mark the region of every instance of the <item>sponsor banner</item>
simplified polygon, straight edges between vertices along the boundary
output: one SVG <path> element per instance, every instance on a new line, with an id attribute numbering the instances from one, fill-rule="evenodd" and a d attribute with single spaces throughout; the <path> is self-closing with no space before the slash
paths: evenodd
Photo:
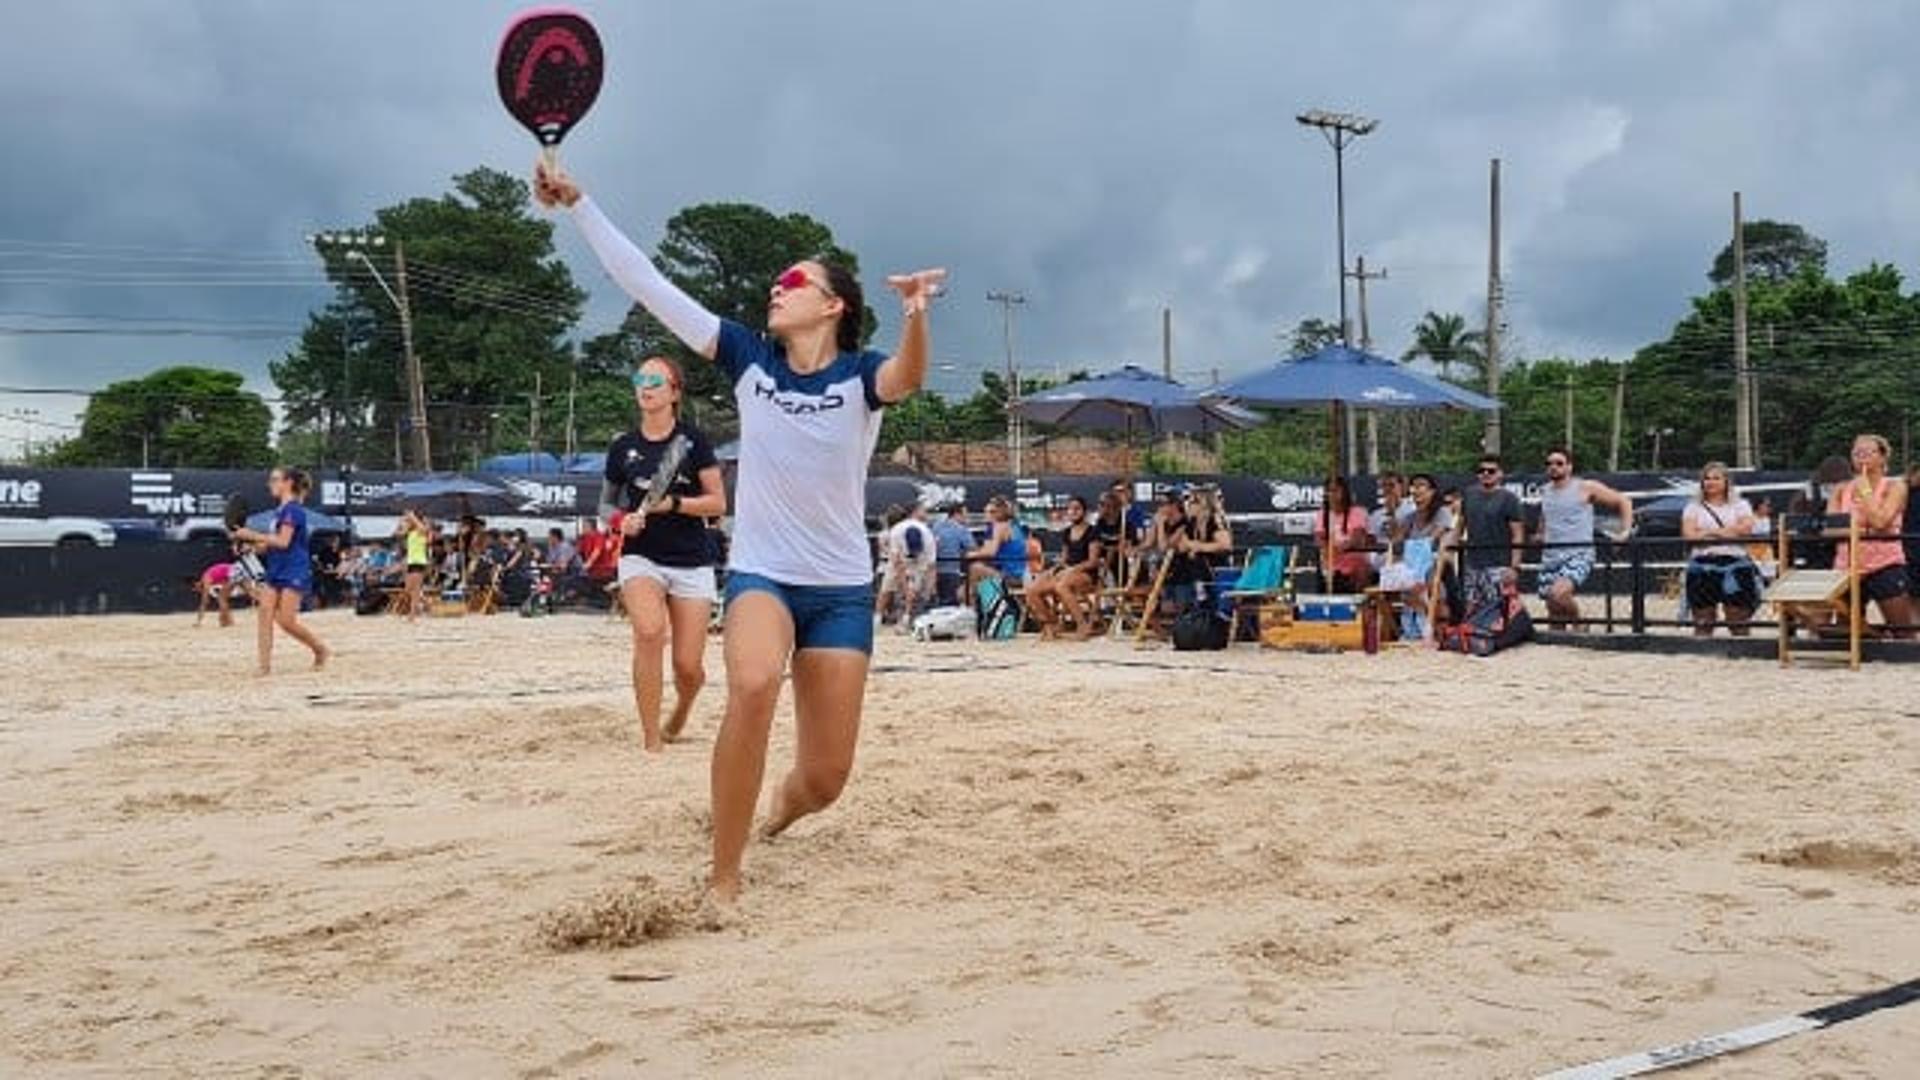
<path id="1" fill-rule="evenodd" d="M 270 503 L 263 470 L 145 469 L 54 469 L 0 467 L 0 515 L 35 517 L 63 516 L 174 522 L 222 517 L 227 500 L 237 494 L 259 509 Z M 938 476 L 873 478 L 868 484 L 867 514 L 877 519 L 891 505 L 964 506 L 976 513 L 996 494 L 1013 500 L 1024 516 L 1039 522 L 1062 510 L 1068 498 L 1077 495 L 1096 505 L 1111 478 L 1081 476 L 997 477 Z M 1324 496 L 1323 479 L 1172 476 L 1135 480 L 1135 502 L 1149 502 L 1155 491 L 1175 485 L 1201 483 L 1217 485 L 1232 516 L 1309 520 Z M 599 479 L 572 474 L 546 476 L 466 474 L 500 486 L 521 501 L 515 516 L 568 518 L 596 514 Z M 399 471 L 320 472 L 310 504 L 336 516 L 353 513 L 378 514 L 397 484 L 418 476 Z M 1590 474 L 1642 502 L 1665 495 L 1683 497 L 1692 493 L 1696 477 L 1690 470 L 1661 473 Z M 1735 481 L 1748 498 L 1771 497 L 1779 510 L 1807 482 L 1802 471 L 1740 474 Z M 1505 484 L 1527 503 L 1537 502 L 1544 477 L 1521 473 Z M 1356 500 L 1372 506 L 1377 494 L 1372 478 L 1353 478 Z M 1463 473 L 1438 476 L 1441 488 L 1472 486 L 1474 478 Z"/>

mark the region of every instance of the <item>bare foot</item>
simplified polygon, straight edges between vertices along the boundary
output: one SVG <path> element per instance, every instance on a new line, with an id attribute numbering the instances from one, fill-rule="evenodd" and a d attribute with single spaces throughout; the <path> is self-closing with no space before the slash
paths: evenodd
<path id="1" fill-rule="evenodd" d="M 663 730 L 663 740 L 667 743 L 678 742 L 689 719 L 692 706 L 692 699 L 676 700 L 676 705 Z"/>
<path id="2" fill-rule="evenodd" d="M 794 811 L 789 803 L 784 781 L 775 791 L 771 801 L 769 816 L 760 831 L 762 838 L 770 840 L 777 837 L 789 827 L 802 815 Z"/>
<path id="3" fill-rule="evenodd" d="M 270 676 L 271 672 L 270 668 L 264 667 L 258 667 L 254 673 L 256 678 L 265 678 Z"/>
<path id="4" fill-rule="evenodd" d="M 332 650 L 323 646 L 315 651 L 314 655 L 313 670 L 317 671 L 323 669 L 333 655 Z"/>
<path id="5" fill-rule="evenodd" d="M 643 749 L 646 754 L 656 756 L 663 755 L 665 748 L 665 741 L 659 737 L 643 738 Z"/>
<path id="6" fill-rule="evenodd" d="M 743 920 L 739 902 L 740 883 L 737 878 L 710 880 L 699 901 L 693 914 L 692 921 L 697 929 L 708 932 L 718 932 L 738 927 Z"/>

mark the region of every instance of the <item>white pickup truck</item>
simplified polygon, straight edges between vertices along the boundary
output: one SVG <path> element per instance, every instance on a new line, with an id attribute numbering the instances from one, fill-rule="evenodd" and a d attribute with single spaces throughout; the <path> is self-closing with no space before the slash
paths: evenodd
<path id="1" fill-rule="evenodd" d="M 116 533 L 107 522 L 97 519 L 73 517 L 30 518 L 20 517 L 0 517 L 0 547 L 110 547 L 114 545 Z"/>

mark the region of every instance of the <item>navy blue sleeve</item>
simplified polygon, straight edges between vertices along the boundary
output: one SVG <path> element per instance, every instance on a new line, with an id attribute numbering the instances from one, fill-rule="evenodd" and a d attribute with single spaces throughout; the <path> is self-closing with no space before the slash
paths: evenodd
<path id="1" fill-rule="evenodd" d="M 880 398 L 877 388 L 877 379 L 880 369 L 889 359 L 886 354 L 873 350 L 866 350 L 859 357 L 859 368 L 865 399 L 870 411 L 881 411 L 892 403 Z"/>
<path id="2" fill-rule="evenodd" d="M 614 440 L 609 447 L 603 469 L 603 479 L 609 484 L 620 485 L 626 482 L 624 446 L 627 438 L 623 435 Z"/>
<path id="3" fill-rule="evenodd" d="M 764 361 L 771 349 L 764 336 L 730 319 L 722 319 L 716 343 L 714 360 L 728 373 L 730 383 L 737 384 L 755 361 Z"/>
<path id="4" fill-rule="evenodd" d="M 694 474 L 719 465 L 715 449 L 709 437 L 700 429 L 687 424 L 686 429 L 690 437 L 690 445 L 686 463 Z"/>

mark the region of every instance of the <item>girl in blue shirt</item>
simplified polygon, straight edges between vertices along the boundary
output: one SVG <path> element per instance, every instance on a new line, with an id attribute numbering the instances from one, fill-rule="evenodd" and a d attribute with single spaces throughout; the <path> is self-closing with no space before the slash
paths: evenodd
<path id="1" fill-rule="evenodd" d="M 310 490 L 311 482 L 305 471 L 281 465 L 269 473 L 268 490 L 279 503 L 270 534 L 243 527 L 232 531 L 234 540 L 260 545 L 265 551 L 266 573 L 255 594 L 258 613 L 258 675 L 269 675 L 275 625 L 313 652 L 315 669 L 323 668 L 332 651 L 298 620 L 303 597 L 313 589 L 307 517 L 301 502 Z"/>

